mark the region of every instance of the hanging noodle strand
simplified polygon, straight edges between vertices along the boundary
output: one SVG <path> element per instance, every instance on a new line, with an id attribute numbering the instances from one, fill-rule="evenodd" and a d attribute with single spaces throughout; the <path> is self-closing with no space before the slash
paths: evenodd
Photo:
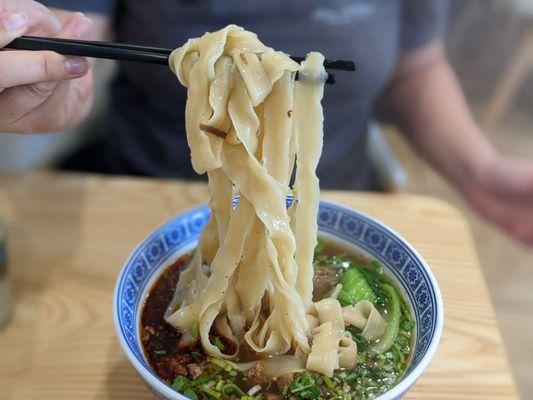
<path id="1" fill-rule="evenodd" d="M 186 128 L 193 167 L 198 174 L 207 173 L 209 179 L 211 218 L 202 234 L 199 246 L 190 264 L 181 275 L 174 297 L 166 314 L 166 321 L 186 333 L 198 322 L 202 347 L 212 357 L 235 360 L 243 343 L 262 357 L 269 356 L 268 369 L 273 374 L 309 369 L 330 376 L 336 368 L 355 366 L 357 353 L 356 345 L 345 329 L 345 324 L 355 323 L 363 330 L 369 320 L 372 326 L 365 333 L 371 338 L 383 330 L 383 321 L 370 303 L 344 310 L 334 297 L 313 304 L 313 254 L 317 239 L 317 217 L 319 201 L 319 183 L 315 171 L 322 151 L 323 121 L 321 102 L 326 74 L 323 66 L 324 58 L 320 53 L 310 53 L 300 66 L 287 55 L 264 46 L 254 34 L 233 25 L 189 41 L 172 53 L 169 64 L 183 86 L 187 87 Z M 225 351 L 216 346 L 212 339 L 214 332 L 234 344 Z M 293 194 L 294 204 L 287 210 L 286 197 Z M 241 197 L 234 209 L 232 202 L 236 193 Z M 296 165 L 295 183 L 291 188 L 290 181 Z"/>

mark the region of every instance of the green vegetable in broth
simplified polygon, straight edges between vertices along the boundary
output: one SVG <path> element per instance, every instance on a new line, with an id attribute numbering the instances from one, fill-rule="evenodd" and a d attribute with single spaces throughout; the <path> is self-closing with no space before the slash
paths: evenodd
<path id="1" fill-rule="evenodd" d="M 199 336 L 199 322 L 197 321 L 192 325 L 191 330 L 191 335 L 193 339 L 197 339 Z"/>
<path id="2" fill-rule="evenodd" d="M 220 338 L 221 337 L 215 336 L 213 340 L 213 344 L 221 351 L 223 351 L 225 349 L 225 345 L 224 344 Z"/>
<path id="3" fill-rule="evenodd" d="M 183 391 L 183 395 L 188 398 L 192 400 L 196 400 L 198 399 L 193 389 L 189 388 Z"/>
<path id="4" fill-rule="evenodd" d="M 297 378 L 293 380 L 290 386 L 289 391 L 299 400 L 307 400 L 318 399 L 321 393 L 319 388 L 316 384 L 315 380 L 311 377 L 305 373 L 301 373 Z"/>
<path id="5" fill-rule="evenodd" d="M 185 386 L 189 383 L 189 379 L 186 377 L 181 375 L 177 377 L 176 378 L 172 384 L 171 387 L 176 390 L 179 391 Z"/>
<path id="6" fill-rule="evenodd" d="M 387 312 L 385 316 L 387 324 L 385 332 L 376 344 L 371 347 L 372 351 L 379 353 L 383 353 L 390 349 L 397 337 L 399 329 L 401 314 L 400 300 L 396 290 L 390 285 L 385 283 L 380 286 L 387 296 L 388 305 L 387 306 Z"/>
<path id="7" fill-rule="evenodd" d="M 319 254 L 324 251 L 325 247 L 325 242 L 322 240 L 318 239 L 317 241 L 317 245 L 315 247 L 315 255 Z"/>
<path id="8" fill-rule="evenodd" d="M 353 305 L 363 300 L 367 300 L 375 304 L 377 298 L 375 293 L 364 275 L 357 266 L 356 263 L 345 270 L 339 282 L 343 286 L 337 298 L 342 306 Z"/>

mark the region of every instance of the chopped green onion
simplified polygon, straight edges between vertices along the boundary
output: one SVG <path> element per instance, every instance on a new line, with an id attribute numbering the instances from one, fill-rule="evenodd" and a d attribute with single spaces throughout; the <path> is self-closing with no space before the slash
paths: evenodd
<path id="1" fill-rule="evenodd" d="M 197 321 L 192 325 L 191 330 L 191 335 L 193 339 L 197 339 L 199 336 L 199 322 Z"/>
<path id="2" fill-rule="evenodd" d="M 154 353 L 158 355 L 163 355 L 167 354 L 167 351 L 163 349 L 159 349 L 161 350 L 155 350 Z"/>
<path id="3" fill-rule="evenodd" d="M 192 381 L 190 385 L 191 387 L 195 387 L 203 384 L 212 380 L 217 377 L 217 374 L 209 374 L 211 375 L 206 375 L 198 377 L 196 380 Z"/>
<path id="4" fill-rule="evenodd" d="M 318 238 L 317 245 L 315 247 L 315 253 L 320 253 L 324 250 L 326 246 L 325 242 L 319 239 Z"/>
<path id="5" fill-rule="evenodd" d="M 221 337 L 215 336 L 213 340 L 213 344 L 221 351 L 223 351 L 225 348 L 224 344 L 220 338 Z"/>
<path id="6" fill-rule="evenodd" d="M 184 396 L 192 400 L 197 400 L 197 397 L 193 389 L 189 388 L 187 388 L 183 393 Z"/>
<path id="7" fill-rule="evenodd" d="M 322 376 L 322 379 L 324 383 L 329 389 L 333 389 L 334 387 L 333 381 L 327 376 Z"/>
<path id="8" fill-rule="evenodd" d="M 291 382 L 290 389 L 291 393 L 295 395 L 297 399 L 309 400 L 316 399 L 320 396 L 320 389 L 315 383 L 312 377 L 308 377 L 306 373 L 302 373 L 295 379 Z"/>
<path id="9" fill-rule="evenodd" d="M 226 385 L 225 392 L 227 393 L 230 391 L 233 393 L 235 392 L 242 396 L 246 396 L 246 394 L 239 386 L 234 383 L 231 382 Z M 229 390 L 227 389 L 231 389 Z"/>
<path id="10" fill-rule="evenodd" d="M 408 321 L 410 320 L 403 322 L 401 326 L 401 329 L 408 332 L 412 331 L 415 325 L 416 324 L 412 321 Z"/>
<path id="11" fill-rule="evenodd" d="M 231 364 L 221 359 L 214 358 L 210 358 L 209 361 L 214 364 L 221 368 L 227 372 L 229 372 L 233 370 L 235 368 Z"/>
<path id="12" fill-rule="evenodd" d="M 174 390 L 179 391 L 191 382 L 189 380 L 187 377 L 181 375 L 176 377 L 171 386 Z"/>
<path id="13" fill-rule="evenodd" d="M 221 393 L 214 390 L 204 385 L 200 387 L 200 390 L 212 397 L 216 399 L 218 399 L 221 397 Z"/>
<path id="14" fill-rule="evenodd" d="M 202 357 L 203 358 L 201 353 L 197 351 L 194 351 L 190 353 L 193 360 L 197 362 L 202 361 Z"/>

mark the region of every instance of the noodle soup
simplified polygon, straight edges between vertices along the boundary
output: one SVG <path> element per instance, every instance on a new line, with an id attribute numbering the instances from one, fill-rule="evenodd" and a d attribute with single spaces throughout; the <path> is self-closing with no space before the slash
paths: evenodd
<path id="1" fill-rule="evenodd" d="M 235 362 L 214 358 L 206 354 L 201 345 L 197 326 L 183 334 L 164 320 L 165 311 L 175 292 L 180 273 L 192 259 L 190 254 L 184 255 L 165 270 L 150 290 L 141 314 L 140 335 L 145 355 L 153 371 L 172 388 L 192 399 L 270 400 L 293 399 L 343 399 L 348 400 L 371 399 L 387 391 L 401 378 L 408 365 L 411 356 L 414 324 L 411 314 L 400 292 L 376 261 L 370 260 L 357 253 L 346 254 L 339 248 L 328 242 L 320 241 L 315 250 L 314 262 L 313 301 L 318 302 L 324 299 L 335 298 L 345 307 L 367 301 L 371 302 L 385 319 L 386 329 L 379 338 L 369 340 L 362 335 L 364 331 L 351 325 L 346 328 L 357 345 L 357 364 L 350 368 L 340 368 L 330 377 L 311 371 L 302 371 L 280 374 L 268 364 L 272 358 L 255 353 L 247 346 L 241 346 Z M 232 342 L 214 327 L 210 335 L 213 342 L 223 352 L 231 352 Z"/>
<path id="2" fill-rule="evenodd" d="M 369 399 L 384 392 L 396 383 L 405 370 L 411 353 L 413 324 L 404 301 L 376 262 L 345 255 L 333 246 L 317 241 L 319 200 L 319 182 L 316 172 L 323 145 L 323 115 L 321 102 L 327 76 L 323 54 L 311 51 L 300 64 L 287 55 L 266 46 L 253 34 L 233 24 L 220 30 L 192 39 L 170 54 L 170 67 L 188 92 L 185 120 L 192 165 L 198 174 L 208 173 L 210 217 L 200 236 L 196 250 L 179 260 L 162 275 L 147 298 L 142 315 L 141 339 L 148 359 L 156 374 L 177 391 L 192 399 L 280 400 L 285 399 Z M 287 208 L 287 195 L 294 200 Z M 238 204 L 233 205 L 234 196 L 239 196 Z"/>
<path id="3" fill-rule="evenodd" d="M 134 267 L 136 277 L 118 282 L 116 307 L 119 333 L 130 359 L 160 399 L 188 398 L 192 399 L 251 400 L 349 400 L 370 399 L 387 392 L 383 397 L 398 399 L 425 368 L 440 333 L 438 320 L 432 337 L 427 317 L 417 328 L 427 336 L 418 336 L 413 356 L 414 321 L 405 300 L 377 262 L 317 240 L 319 223 L 330 231 L 339 229 L 341 210 L 319 214 L 320 192 L 316 170 L 322 150 L 323 138 L 322 98 L 327 75 L 324 55 L 311 51 L 301 63 L 263 44 L 256 35 L 232 24 L 220 30 L 193 38 L 173 52 L 168 60 L 172 70 L 188 92 L 185 119 L 192 164 L 197 174 L 207 174 L 210 197 L 208 214 L 186 212 L 186 223 L 169 236 L 157 234 L 161 244 L 133 254 L 132 260 L 142 254 L 142 262 Z M 164 270 L 145 299 L 135 295 L 141 275 L 155 272 L 174 250 L 187 237 L 186 245 L 197 241 L 197 248 Z M 140 311 L 140 344 L 135 340 L 133 310 Z M 413 370 L 397 385 L 412 358 Z M 412 302 L 418 319 L 421 302 Z M 410 296 L 414 288 L 399 280 Z M 375 257 L 383 256 L 360 244 Z M 384 238 L 393 234 L 383 227 Z M 432 346 L 424 353 L 430 337 Z M 143 347 L 144 361 L 138 347 Z"/>

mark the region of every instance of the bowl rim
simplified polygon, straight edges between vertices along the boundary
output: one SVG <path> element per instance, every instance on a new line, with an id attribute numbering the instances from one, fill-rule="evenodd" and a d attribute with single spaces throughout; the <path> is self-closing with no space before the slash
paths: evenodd
<path id="1" fill-rule="evenodd" d="M 425 260 L 419 253 L 402 235 L 379 220 L 364 212 L 356 210 L 335 201 L 320 199 L 320 204 L 330 205 L 340 209 L 345 212 L 351 213 L 367 219 L 397 238 L 412 254 L 421 265 L 427 274 L 430 283 L 435 293 L 436 305 L 435 313 L 437 318 L 434 332 L 426 352 L 415 368 L 401 379 L 402 380 L 386 392 L 375 398 L 374 400 L 393 400 L 401 398 L 417 381 L 433 359 L 441 339 L 442 335 L 444 315 L 444 306 L 441 291 L 433 272 Z M 148 233 L 135 247 L 122 266 L 116 279 L 113 297 L 113 316 L 116 333 L 122 350 L 134 368 L 149 386 L 170 399 L 179 400 L 190 400 L 186 397 L 165 384 L 158 378 L 134 356 L 125 340 L 118 317 L 118 299 L 120 283 L 126 267 L 136 255 L 136 250 L 170 222 L 186 214 L 197 211 L 208 206 L 205 202 L 186 209 L 166 220 Z M 164 262 L 157 269 L 165 268 Z M 142 346 L 139 346 L 142 352 Z"/>

